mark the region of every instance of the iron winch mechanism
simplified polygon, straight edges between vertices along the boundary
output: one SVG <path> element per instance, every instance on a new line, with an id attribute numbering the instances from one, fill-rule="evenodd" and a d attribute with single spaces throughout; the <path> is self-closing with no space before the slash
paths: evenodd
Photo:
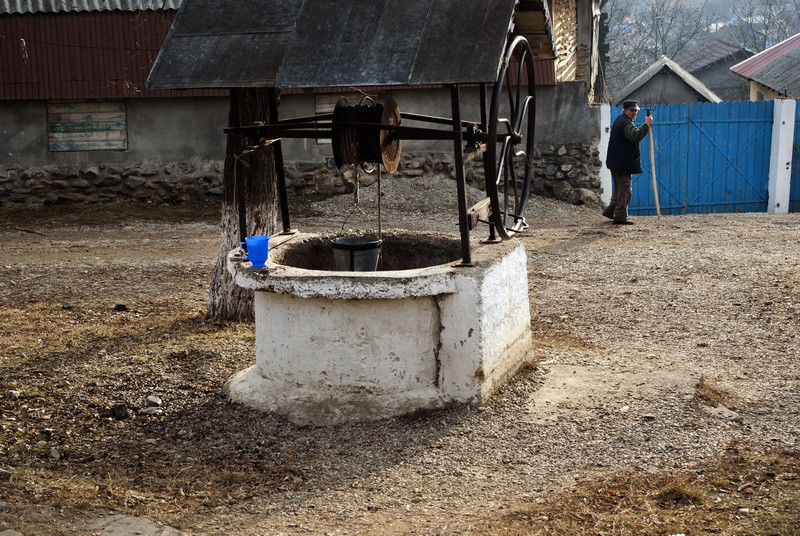
<path id="1" fill-rule="evenodd" d="M 340 169 L 348 165 L 382 165 L 385 171 L 392 174 L 397 170 L 404 140 L 444 140 L 453 142 L 463 266 L 472 265 L 468 233 L 482 223 L 489 225 L 488 241 L 507 240 L 528 227 L 524 215 L 530 193 L 534 139 L 535 109 L 535 90 L 533 60 L 530 47 L 525 37 L 517 36 L 509 41 L 500 66 L 498 77 L 493 85 L 487 111 L 487 84 L 480 84 L 480 120 L 462 120 L 460 110 L 460 88 L 458 84 L 450 84 L 452 115 L 448 118 L 401 112 L 397 103 L 390 97 L 380 103 L 368 96 L 354 104 L 343 98 L 338 101 L 332 113 L 278 120 L 278 94 L 276 88 L 267 88 L 270 116 L 270 123 L 224 129 L 226 133 L 238 132 L 249 138 L 252 149 L 272 144 L 275 151 L 277 183 L 284 233 L 291 232 L 285 176 L 280 139 L 314 138 L 331 140 L 334 160 Z M 467 206 L 464 163 L 482 154 L 487 197 L 471 207 Z M 402 125 L 403 120 L 430 125 L 423 127 Z M 245 225 L 240 224 L 240 235 L 243 242 Z"/>

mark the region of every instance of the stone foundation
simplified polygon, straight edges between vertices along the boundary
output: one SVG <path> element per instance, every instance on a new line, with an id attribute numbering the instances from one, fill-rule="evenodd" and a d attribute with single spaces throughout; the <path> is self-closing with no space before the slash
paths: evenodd
<path id="1" fill-rule="evenodd" d="M 129 165 L 102 165 L 82 167 L 52 166 L 25 169 L 0 167 L 0 206 L 36 206 L 68 203 L 130 201 L 177 203 L 214 199 L 222 195 L 222 160 L 161 163 L 148 162 Z M 596 139 L 588 142 L 537 146 L 534 156 L 535 162 L 532 194 L 551 197 L 574 204 L 601 205 L 599 172 L 601 165 Z M 332 157 L 320 160 L 286 162 L 286 176 L 289 195 L 326 197 L 352 192 L 355 187 L 355 174 L 353 169 L 338 170 Z M 421 153 L 404 153 L 395 177 L 412 177 L 436 174 L 455 177 L 453 153 Z M 466 164 L 466 181 L 473 187 L 484 189 L 483 162 L 480 157 Z M 369 186 L 376 181 L 377 175 L 358 171 L 359 186 Z"/>
<path id="2" fill-rule="evenodd" d="M 141 163 L 134 165 L 102 165 L 82 167 L 56 166 L 22 169 L 9 169 L 0 167 L 0 206 L 13 206 L 17 205 L 34 206 L 89 202 L 135 201 L 161 203 L 180 203 L 211 199 L 222 195 L 222 173 L 223 165 L 221 161 L 195 161 L 174 163 Z"/>

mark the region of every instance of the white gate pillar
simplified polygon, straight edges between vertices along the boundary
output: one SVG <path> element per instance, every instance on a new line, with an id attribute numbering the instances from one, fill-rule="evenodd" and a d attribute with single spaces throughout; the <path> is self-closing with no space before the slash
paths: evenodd
<path id="1" fill-rule="evenodd" d="M 602 191 L 600 197 L 605 206 L 609 205 L 612 194 L 612 181 L 611 174 L 605 164 L 610 136 L 611 121 L 610 114 L 610 105 L 602 104 L 600 114 L 600 140 L 598 148 L 599 152 L 599 158 L 602 164 L 599 174 Z"/>
<path id="2" fill-rule="evenodd" d="M 791 177 L 793 142 L 795 123 L 795 117 L 796 101 L 792 99 L 776 99 L 774 103 L 774 110 L 771 148 L 768 183 L 768 202 L 767 211 L 771 213 L 787 213 L 789 208 Z"/>

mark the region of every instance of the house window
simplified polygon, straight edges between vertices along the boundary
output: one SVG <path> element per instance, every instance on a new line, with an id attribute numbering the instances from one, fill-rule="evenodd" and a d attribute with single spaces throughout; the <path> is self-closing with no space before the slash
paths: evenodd
<path id="1" fill-rule="evenodd" d="M 756 101 L 763 101 L 765 100 L 765 96 L 763 92 L 759 91 L 756 91 Z"/>
<path id="2" fill-rule="evenodd" d="M 48 101 L 47 109 L 48 142 L 50 152 L 110 150 L 122 151 L 128 149 L 126 106 L 123 101 Z"/>

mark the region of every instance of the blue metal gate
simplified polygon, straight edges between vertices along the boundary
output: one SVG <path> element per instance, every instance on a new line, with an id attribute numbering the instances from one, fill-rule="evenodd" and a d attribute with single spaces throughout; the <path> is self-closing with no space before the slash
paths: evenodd
<path id="1" fill-rule="evenodd" d="M 800 212 L 800 105 L 796 105 L 794 139 L 793 143 L 792 170 L 790 185 L 790 195 L 789 212 Z"/>
<path id="2" fill-rule="evenodd" d="M 768 102 L 736 102 L 663 105 L 655 107 L 653 135 L 659 203 L 661 214 L 737 212 L 763 212 L 767 210 L 768 198 L 768 179 L 774 104 Z M 634 190 L 629 210 L 633 215 L 652 215 L 656 213 L 650 160 L 649 141 L 646 137 L 640 144 L 643 173 L 634 177 Z M 621 107 L 612 107 L 612 122 L 621 111 Z M 645 112 L 641 110 L 635 122 L 641 125 Z"/>

